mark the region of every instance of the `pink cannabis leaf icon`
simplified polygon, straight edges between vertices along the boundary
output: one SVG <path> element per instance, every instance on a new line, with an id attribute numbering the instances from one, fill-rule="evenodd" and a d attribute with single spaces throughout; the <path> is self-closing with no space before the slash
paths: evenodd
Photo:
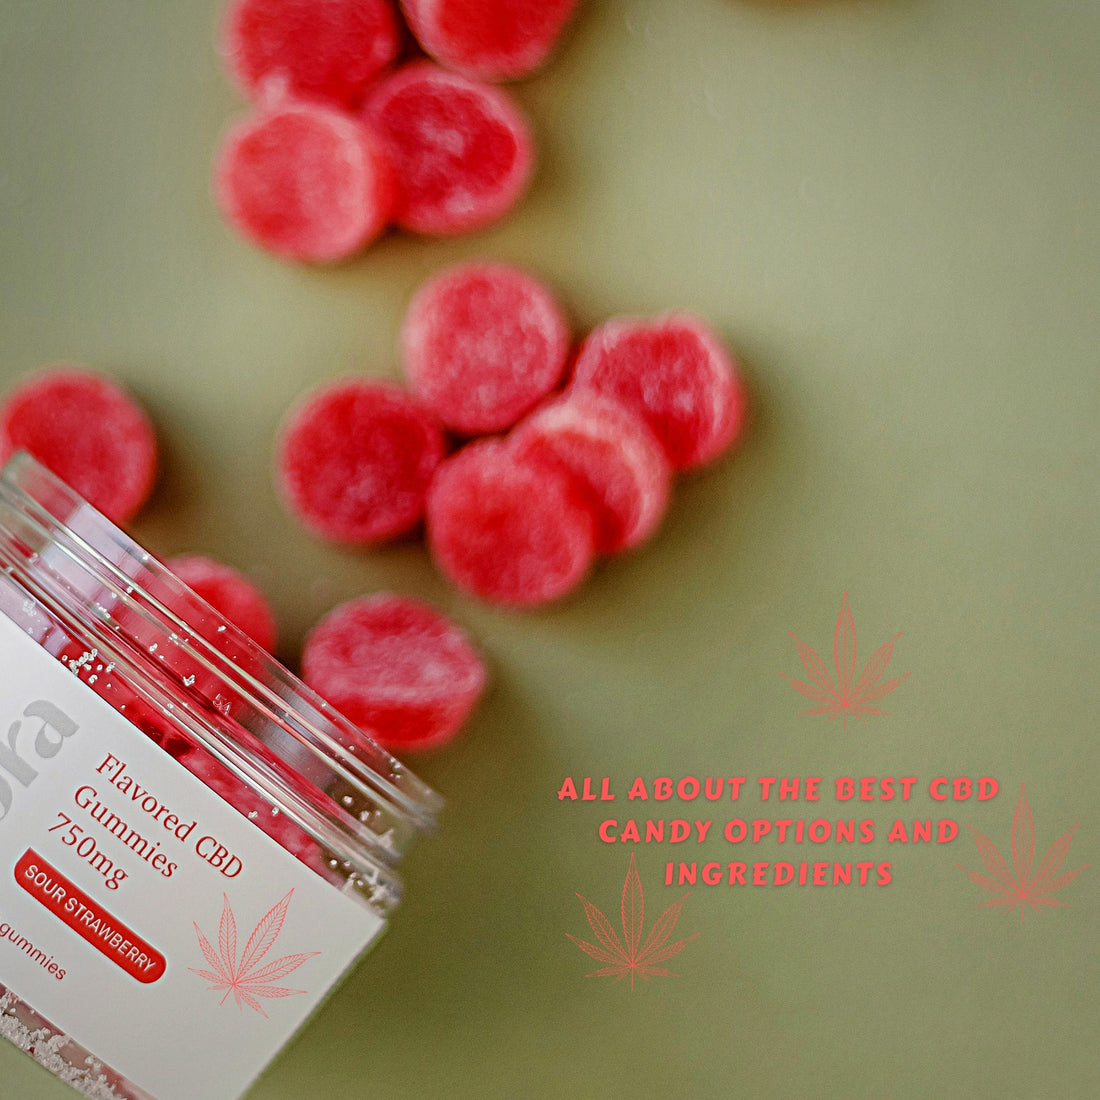
<path id="1" fill-rule="evenodd" d="M 968 825 L 974 835 L 979 854 L 989 873 L 985 875 L 957 865 L 968 874 L 973 882 L 996 896 L 980 904 L 985 907 L 1005 907 L 1011 911 L 1019 904 L 1022 921 L 1028 907 L 1037 911 L 1044 906 L 1068 906 L 1050 895 L 1068 885 L 1087 864 L 1073 871 L 1057 874 L 1068 852 L 1077 824 L 1051 845 L 1034 874 L 1032 870 L 1035 850 L 1035 836 L 1033 820 L 1023 785 L 1013 820 L 1011 836 L 1014 869 L 1010 870 L 998 849 L 991 841 Z"/>
<path id="2" fill-rule="evenodd" d="M 900 632 L 879 648 L 870 659 L 859 677 L 855 679 L 857 649 L 855 627 L 845 591 L 843 596 L 834 637 L 834 664 L 836 675 L 835 684 L 822 660 L 812 648 L 792 633 L 802 663 L 812 682 L 807 684 L 779 672 L 798 692 L 819 704 L 800 714 L 804 716 L 825 716 L 830 719 L 841 715 L 845 729 L 848 715 L 861 719 L 867 715 L 889 715 L 874 704 L 894 690 L 910 673 L 883 683 L 879 682 L 885 672 Z"/>
<path id="3" fill-rule="evenodd" d="M 228 896 L 223 894 L 223 907 L 219 927 L 217 952 L 194 922 L 200 949 L 211 970 L 187 968 L 210 983 L 213 990 L 226 990 L 220 1004 L 232 993 L 238 1006 L 245 1004 L 267 1018 L 259 999 L 281 998 L 306 992 L 271 984 L 295 970 L 306 960 L 321 952 L 313 952 L 284 956 L 258 968 L 260 961 L 273 946 L 281 930 L 293 891 L 293 889 L 262 917 L 250 935 L 238 961 L 237 956 L 237 924 Z"/>
<path id="4" fill-rule="evenodd" d="M 629 972 L 632 991 L 636 975 L 648 981 L 652 977 L 678 976 L 659 965 L 678 954 L 698 933 L 670 944 L 666 943 L 679 918 L 683 902 L 688 895 L 669 906 L 654 924 L 644 942 L 642 936 L 644 925 L 644 895 L 632 852 L 621 898 L 621 919 L 625 942 L 621 940 L 611 924 L 600 910 L 581 895 L 577 895 L 584 905 L 586 917 L 600 945 L 589 943 L 567 933 L 567 937 L 591 957 L 607 965 L 586 976 L 613 977 L 621 981 Z"/>

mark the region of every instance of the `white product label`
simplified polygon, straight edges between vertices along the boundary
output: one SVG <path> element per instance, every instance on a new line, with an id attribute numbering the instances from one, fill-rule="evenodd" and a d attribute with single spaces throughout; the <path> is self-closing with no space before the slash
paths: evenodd
<path id="1" fill-rule="evenodd" d="M 384 925 L 381 918 L 340 893 L 250 822 L 138 730 L 63 665 L 0 613 L 0 982 L 111 1068 L 159 1100 L 230 1100 L 239 1096 Z M 81 675 L 111 678 L 110 665 L 93 653 L 78 669 Z"/>

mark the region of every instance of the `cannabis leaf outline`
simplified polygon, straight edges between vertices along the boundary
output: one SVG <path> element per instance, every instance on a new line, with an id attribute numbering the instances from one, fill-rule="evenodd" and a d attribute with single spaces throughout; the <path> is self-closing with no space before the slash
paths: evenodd
<path id="1" fill-rule="evenodd" d="M 975 884 L 998 896 L 981 903 L 976 907 L 1006 907 L 1010 912 L 1019 905 L 1022 922 L 1028 907 L 1038 912 L 1042 907 L 1068 907 L 1068 903 L 1057 900 L 1050 896 L 1074 880 L 1090 864 L 1085 864 L 1073 871 L 1056 874 L 1067 856 L 1073 836 L 1080 823 L 1075 825 L 1055 841 L 1047 851 L 1034 875 L 1031 874 L 1035 850 L 1035 834 L 1033 818 L 1026 796 L 1025 785 L 1021 783 L 1021 792 L 1013 818 L 1011 838 L 1013 867 L 1011 872 L 996 845 L 968 824 L 983 862 L 989 872 L 988 876 L 956 864 Z"/>
<path id="2" fill-rule="evenodd" d="M 886 716 L 890 714 L 874 704 L 894 690 L 910 673 L 883 683 L 879 683 L 893 654 L 894 647 L 902 632 L 898 632 L 874 653 L 853 685 L 857 653 L 857 642 L 855 626 L 848 602 L 848 594 L 844 592 L 834 634 L 834 666 L 836 673 L 835 683 L 816 651 L 792 632 L 788 632 L 796 645 L 800 659 L 812 682 L 805 683 L 783 673 L 778 674 L 801 694 L 820 705 L 801 712 L 799 716 L 825 716 L 829 719 L 841 716 L 844 729 L 849 715 L 861 720 L 868 715 Z"/>
<path id="3" fill-rule="evenodd" d="M 568 933 L 564 934 L 591 958 L 609 964 L 585 976 L 614 977 L 620 982 L 629 972 L 632 992 L 636 974 L 647 981 L 654 977 L 680 976 L 659 965 L 680 953 L 698 933 L 670 944 L 666 944 L 679 918 L 686 894 L 667 908 L 655 922 L 643 943 L 642 936 L 644 925 L 644 894 L 633 853 L 631 853 L 620 904 L 620 911 L 624 940 L 620 940 L 618 934 L 601 910 L 581 894 L 576 895 L 584 906 L 586 917 L 600 945 L 590 943 Z"/>
<path id="4" fill-rule="evenodd" d="M 316 951 L 283 956 L 258 969 L 257 965 L 272 947 L 280 934 L 293 893 L 293 888 L 261 918 L 247 940 L 237 961 L 237 927 L 235 915 L 227 895 L 223 892 L 223 908 L 219 924 L 217 952 L 194 921 L 200 950 L 211 969 L 188 968 L 191 972 L 211 983 L 210 990 L 225 990 L 220 1005 L 232 994 L 239 1009 L 244 1003 L 264 1017 L 269 1018 L 258 999 L 281 998 L 307 992 L 271 984 L 297 969 L 308 959 L 321 953 Z"/>

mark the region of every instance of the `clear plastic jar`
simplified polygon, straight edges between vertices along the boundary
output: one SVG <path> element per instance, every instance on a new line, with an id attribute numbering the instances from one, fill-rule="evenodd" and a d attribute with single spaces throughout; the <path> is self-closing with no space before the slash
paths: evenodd
<path id="1" fill-rule="evenodd" d="M 0 982 L 0 1031 L 88 1096 L 168 1099 L 237 1097 L 378 932 L 401 897 L 395 865 L 418 832 L 432 827 L 441 800 L 430 789 L 177 580 L 170 572 L 45 469 L 22 453 L 0 475 Z M 168 1030 L 146 1026 L 156 1016 L 179 1020 Z M 197 1068 L 199 1056 L 216 1068 Z"/>

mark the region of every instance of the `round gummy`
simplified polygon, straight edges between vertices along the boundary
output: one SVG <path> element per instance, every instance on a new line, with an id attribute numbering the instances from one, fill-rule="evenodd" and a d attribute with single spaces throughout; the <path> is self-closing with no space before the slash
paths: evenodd
<path id="1" fill-rule="evenodd" d="M 185 584 L 267 652 L 273 651 L 276 638 L 276 625 L 274 616 L 266 598 L 245 576 L 231 566 L 204 555 L 187 554 L 174 557 L 165 562 L 166 566 Z"/>
<path id="2" fill-rule="evenodd" d="M 394 195 L 391 169 L 382 146 L 356 118 L 321 105 L 299 103 L 259 112 L 240 121 L 226 136 L 219 155 L 215 183 L 220 206 L 233 227 L 254 244 L 289 259 L 319 263 L 338 261 L 354 254 L 376 237 L 388 223 Z"/>
<path id="3" fill-rule="evenodd" d="M 512 443 L 520 457 L 552 464 L 568 471 L 591 506 L 596 520 L 596 549 L 610 554 L 637 546 L 653 534 L 665 513 L 670 493 L 671 471 L 662 447 L 643 421 L 618 403 L 596 394 L 581 391 L 550 401 L 522 420 L 513 433 Z"/>
<path id="4" fill-rule="evenodd" d="M 411 598 L 385 592 L 349 601 L 333 610 L 307 635 L 302 656 L 303 677 L 310 686 L 381 745 L 393 751 L 434 747 L 445 743 L 457 733 L 482 692 L 486 681 L 485 667 L 463 631 L 436 610 Z"/>
<path id="5" fill-rule="evenodd" d="M 472 231 L 497 221 L 515 205 L 526 187 L 533 170 L 533 144 L 528 123 L 515 104 L 502 91 L 425 62 L 412 63 L 383 79 L 367 97 L 364 118 L 385 143 L 393 164 L 396 189 L 394 221 L 404 228 L 428 235 L 451 235 Z"/>
<path id="6" fill-rule="evenodd" d="M 124 523 L 136 514 L 152 491 L 157 465 L 157 447 L 152 425 L 142 408 L 121 388 L 105 376 L 76 366 L 60 366 L 30 377 L 8 394 L 0 405 L 0 463 L 17 451 L 24 449 L 115 523 Z"/>
<path id="7" fill-rule="evenodd" d="M 746 394 L 731 359 L 717 338 L 701 320 L 687 313 L 673 313 L 651 320 L 616 317 L 595 328 L 583 342 L 574 367 L 573 385 L 579 390 L 595 391 L 617 401 L 644 419 L 661 443 L 674 470 L 687 470 L 717 458 L 732 442 L 743 426 L 747 405 Z"/>
<path id="8" fill-rule="evenodd" d="M 401 5 L 411 30 L 425 51 L 442 64 L 473 76 L 492 81 L 516 79 L 535 71 L 546 61 L 576 5 L 577 0 L 401 0 Z"/>
<path id="9" fill-rule="evenodd" d="M 413 297 L 403 322 L 401 338 L 405 372 L 413 389 L 453 431 L 468 435 L 494 433 L 508 428 L 558 384 L 565 369 L 569 347 L 569 326 L 551 293 L 529 274 L 504 264 L 477 262 L 454 266 L 426 281 Z"/>
<path id="10" fill-rule="evenodd" d="M 445 451 L 443 432 L 437 420 L 414 396 L 393 384 L 354 378 L 337 382 L 311 394 L 288 415 L 279 439 L 276 462 L 282 495 L 291 509 L 317 536 L 349 543 L 371 543 L 411 531 L 421 517 L 427 486 Z"/>
<path id="11" fill-rule="evenodd" d="M 556 599 L 573 590 L 588 573 L 594 553 L 594 519 L 587 505 L 576 492 L 567 473 L 520 459 L 506 441 L 487 439 L 470 444 L 441 464 L 429 490 L 425 515 L 431 553 L 441 571 L 459 588 L 493 603 L 515 606 L 532 606 Z"/>
<path id="12" fill-rule="evenodd" d="M 246 94 L 259 100 L 272 88 L 281 94 L 353 108 L 359 105 L 368 87 L 397 56 L 400 44 L 396 15 L 390 0 L 238 0 L 230 6 L 222 28 L 221 50 L 231 74 Z"/>

